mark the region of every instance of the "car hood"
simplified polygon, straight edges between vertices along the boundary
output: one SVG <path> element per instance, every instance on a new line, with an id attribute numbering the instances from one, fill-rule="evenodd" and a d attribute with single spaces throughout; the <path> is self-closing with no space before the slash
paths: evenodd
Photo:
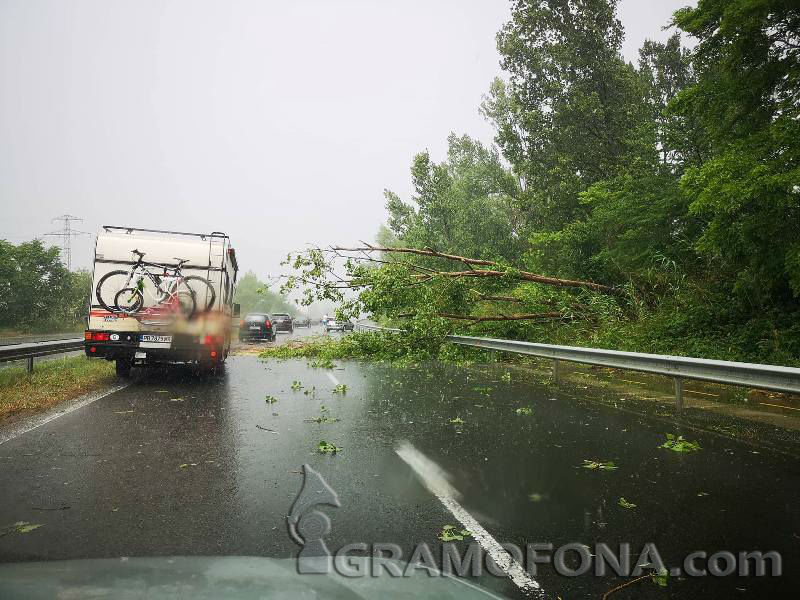
<path id="1" fill-rule="evenodd" d="M 447 576 L 431 576 L 420 567 L 404 577 L 390 576 L 385 567 L 393 565 L 403 573 L 407 565 L 383 559 L 348 557 L 352 572 L 359 576 L 343 576 L 333 569 L 327 574 L 298 574 L 296 559 L 276 559 L 257 557 L 154 557 L 33 562 L 0 565 L 0 598 L 11 599 L 91 598 L 138 599 L 187 598 L 202 600 L 232 599 L 236 600 L 265 599 L 284 599 L 288 600 L 321 599 L 351 600 L 381 598 L 398 598 L 480 600 L 501 597 L 473 585 L 467 581 Z"/>

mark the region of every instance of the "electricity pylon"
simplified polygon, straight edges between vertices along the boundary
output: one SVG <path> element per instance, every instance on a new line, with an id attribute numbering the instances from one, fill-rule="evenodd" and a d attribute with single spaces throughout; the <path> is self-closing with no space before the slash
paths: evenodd
<path id="1" fill-rule="evenodd" d="M 63 226 L 61 230 L 47 233 L 43 235 L 50 236 L 57 236 L 61 238 L 61 254 L 62 262 L 66 265 L 67 270 L 71 270 L 71 262 L 72 248 L 71 246 L 72 238 L 82 235 L 91 235 L 90 233 L 78 230 L 72 228 L 71 224 L 74 220 L 82 223 L 83 219 L 67 214 L 52 219 L 52 222 L 63 222 Z"/>

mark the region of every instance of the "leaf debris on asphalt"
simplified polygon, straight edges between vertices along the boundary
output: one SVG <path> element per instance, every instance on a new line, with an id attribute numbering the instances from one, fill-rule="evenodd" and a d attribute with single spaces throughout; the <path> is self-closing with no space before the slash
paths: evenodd
<path id="1" fill-rule="evenodd" d="M 444 525 L 437 536 L 440 540 L 445 542 L 456 541 L 461 541 L 466 537 L 472 535 L 470 531 L 465 529 L 458 529 L 452 525 Z"/>
<path id="2" fill-rule="evenodd" d="M 585 459 L 580 467 L 592 470 L 597 470 L 608 471 L 615 470 L 618 468 L 613 461 L 602 462 L 591 460 Z"/>
<path id="3" fill-rule="evenodd" d="M 342 450 L 342 448 L 323 440 L 318 443 L 318 452 L 325 454 L 333 454 L 337 453 Z"/>
<path id="4" fill-rule="evenodd" d="M 43 524 L 37 524 L 24 521 L 19 521 L 0 529 L 0 537 L 14 533 L 28 533 L 37 529 L 43 526 Z"/>

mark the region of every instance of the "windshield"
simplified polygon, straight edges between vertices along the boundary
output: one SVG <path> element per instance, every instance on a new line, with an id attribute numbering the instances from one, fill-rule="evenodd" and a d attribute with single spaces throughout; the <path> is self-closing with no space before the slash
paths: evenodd
<path id="1" fill-rule="evenodd" d="M 783 0 L 195 1 L 1 0 L 0 5 L 0 597 L 179 597 L 392 598 L 633 599 L 791 598 L 798 595 L 800 548 L 800 130 L 800 2 Z"/>

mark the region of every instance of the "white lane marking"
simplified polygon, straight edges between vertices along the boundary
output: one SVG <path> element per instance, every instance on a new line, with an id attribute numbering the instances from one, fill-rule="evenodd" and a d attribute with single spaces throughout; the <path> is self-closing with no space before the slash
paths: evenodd
<path id="1" fill-rule="evenodd" d="M 85 395 L 67 403 L 58 405 L 42 414 L 31 417 L 13 425 L 8 429 L 4 431 L 0 431 L 0 445 L 6 442 L 16 438 L 60 417 L 70 413 L 129 386 L 132 382 L 125 382 L 106 390 Z"/>
<path id="2" fill-rule="evenodd" d="M 470 531 L 473 536 L 493 560 L 496 565 L 528 596 L 544 597 L 544 593 L 539 583 L 530 576 L 525 570 L 481 525 L 456 499 L 460 494 L 449 481 L 449 475 L 435 463 L 409 443 L 404 441 L 399 444 L 395 451 L 399 457 L 409 465 L 429 491 L 433 493 L 463 526 Z"/>
<path id="3" fill-rule="evenodd" d="M 336 377 L 330 372 L 327 372 L 326 374 L 331 381 L 332 382 L 337 386 L 341 384 L 340 383 Z"/>

